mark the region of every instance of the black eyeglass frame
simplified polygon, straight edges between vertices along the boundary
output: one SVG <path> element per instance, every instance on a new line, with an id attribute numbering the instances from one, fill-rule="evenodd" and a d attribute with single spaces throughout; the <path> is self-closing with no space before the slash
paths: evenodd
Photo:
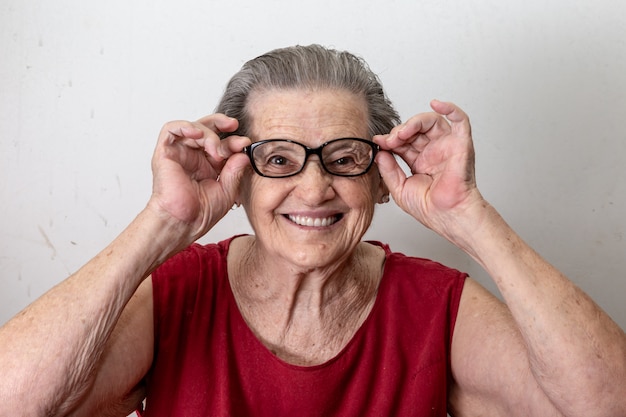
<path id="1" fill-rule="evenodd" d="M 249 157 L 253 170 L 259 175 L 268 178 L 285 178 L 297 175 L 302 172 L 307 162 L 310 155 L 317 155 L 320 161 L 320 164 L 326 172 L 332 175 L 342 177 L 355 177 L 367 174 L 373 165 L 376 154 L 380 151 L 380 147 L 375 143 L 370 140 L 360 138 L 347 137 L 343 138 L 339 138 L 328 141 L 316 148 L 311 148 L 294 140 L 286 139 L 268 139 L 255 142 L 241 150 Z M 254 161 L 253 152 L 255 148 L 263 144 L 271 142 L 286 142 L 301 146 L 305 151 L 305 157 L 301 166 L 296 172 L 285 175 L 281 175 L 277 176 L 264 174 L 258 169 Z M 322 157 L 322 150 L 328 145 L 341 140 L 354 140 L 369 145 L 372 149 L 372 153 L 371 160 L 363 172 L 356 174 L 340 174 L 332 172 L 327 168 Z"/>

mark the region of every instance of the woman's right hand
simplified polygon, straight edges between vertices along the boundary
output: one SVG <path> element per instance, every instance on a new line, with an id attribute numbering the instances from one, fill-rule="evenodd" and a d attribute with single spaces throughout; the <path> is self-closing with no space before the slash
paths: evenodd
<path id="1" fill-rule="evenodd" d="M 248 157 L 240 152 L 251 143 L 250 138 L 233 135 L 221 140 L 218 134 L 233 132 L 238 128 L 238 121 L 222 114 L 213 114 L 202 118 L 195 122 L 183 121 L 168 122 L 161 130 L 152 161 L 153 181 L 153 189 L 148 208 L 156 211 L 159 215 L 182 225 L 188 234 L 189 242 L 182 242 L 186 244 L 193 242 L 204 234 L 221 219 L 234 204 L 238 195 L 239 185 L 245 167 L 249 162 Z"/>

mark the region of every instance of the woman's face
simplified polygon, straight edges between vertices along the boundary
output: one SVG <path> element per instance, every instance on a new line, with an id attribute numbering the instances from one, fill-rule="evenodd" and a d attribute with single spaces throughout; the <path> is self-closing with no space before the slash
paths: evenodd
<path id="1" fill-rule="evenodd" d="M 329 174 L 322 168 L 316 155 L 310 155 L 302 172 L 294 176 L 286 178 L 266 178 L 249 171 L 242 181 L 241 200 L 264 255 L 286 261 L 297 269 L 305 270 L 330 266 L 349 255 L 354 249 L 371 223 L 375 206 L 386 190 L 375 166 L 366 174 L 356 177 L 340 177 Z M 370 139 L 368 132 L 367 106 L 364 99 L 345 91 L 329 90 L 316 91 L 300 90 L 282 90 L 251 94 L 248 106 L 250 117 L 250 137 L 253 142 L 266 139 L 291 139 L 313 148 L 333 139 L 351 137 Z"/>

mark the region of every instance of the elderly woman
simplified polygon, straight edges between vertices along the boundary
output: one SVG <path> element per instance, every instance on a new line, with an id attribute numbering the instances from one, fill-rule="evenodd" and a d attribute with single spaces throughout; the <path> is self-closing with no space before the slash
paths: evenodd
<path id="1" fill-rule="evenodd" d="M 248 62 L 229 84 L 216 113 L 194 122 L 178 121 L 164 125 L 153 157 L 154 189 L 146 208 L 112 244 L 70 278 L 58 285 L 3 327 L 0 334 L 0 415 L 127 415 L 146 398 L 145 416 L 446 416 L 626 416 L 626 338 L 622 330 L 583 293 L 529 248 L 482 197 L 475 185 L 470 124 L 462 110 L 450 103 L 432 101 L 433 112 L 417 115 L 400 124 L 377 79 L 363 61 L 347 53 L 312 46 L 279 49 Z M 507 303 L 501 303 L 467 276 L 436 263 L 392 252 L 386 244 L 361 241 L 371 222 L 376 204 L 390 201 L 389 194 L 403 210 L 471 255 L 490 273 Z M 235 205 L 243 205 L 255 234 L 204 246 L 191 244 L 210 230 Z M 404 159 L 413 174 L 407 177 L 393 156 Z"/>

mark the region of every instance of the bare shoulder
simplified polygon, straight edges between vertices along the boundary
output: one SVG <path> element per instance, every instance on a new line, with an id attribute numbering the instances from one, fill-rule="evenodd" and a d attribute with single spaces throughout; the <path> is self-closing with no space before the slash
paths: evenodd
<path id="1" fill-rule="evenodd" d="M 477 415 L 494 416 L 560 416 L 538 385 L 530 369 L 528 354 L 520 333 L 507 307 L 473 279 L 468 278 L 464 286 L 453 337 L 451 353 L 452 371 L 454 381 L 450 394 L 451 414 L 455 416 Z"/>
<path id="2" fill-rule="evenodd" d="M 154 332 L 153 327 L 153 312 L 152 281 L 150 277 L 142 283 L 125 308 L 109 340 L 96 370 L 97 374 L 93 385 L 79 407 L 72 415 L 76 416 L 109 415 L 127 415 L 134 411 L 145 396 L 143 380 L 151 365 L 153 357 Z"/>

